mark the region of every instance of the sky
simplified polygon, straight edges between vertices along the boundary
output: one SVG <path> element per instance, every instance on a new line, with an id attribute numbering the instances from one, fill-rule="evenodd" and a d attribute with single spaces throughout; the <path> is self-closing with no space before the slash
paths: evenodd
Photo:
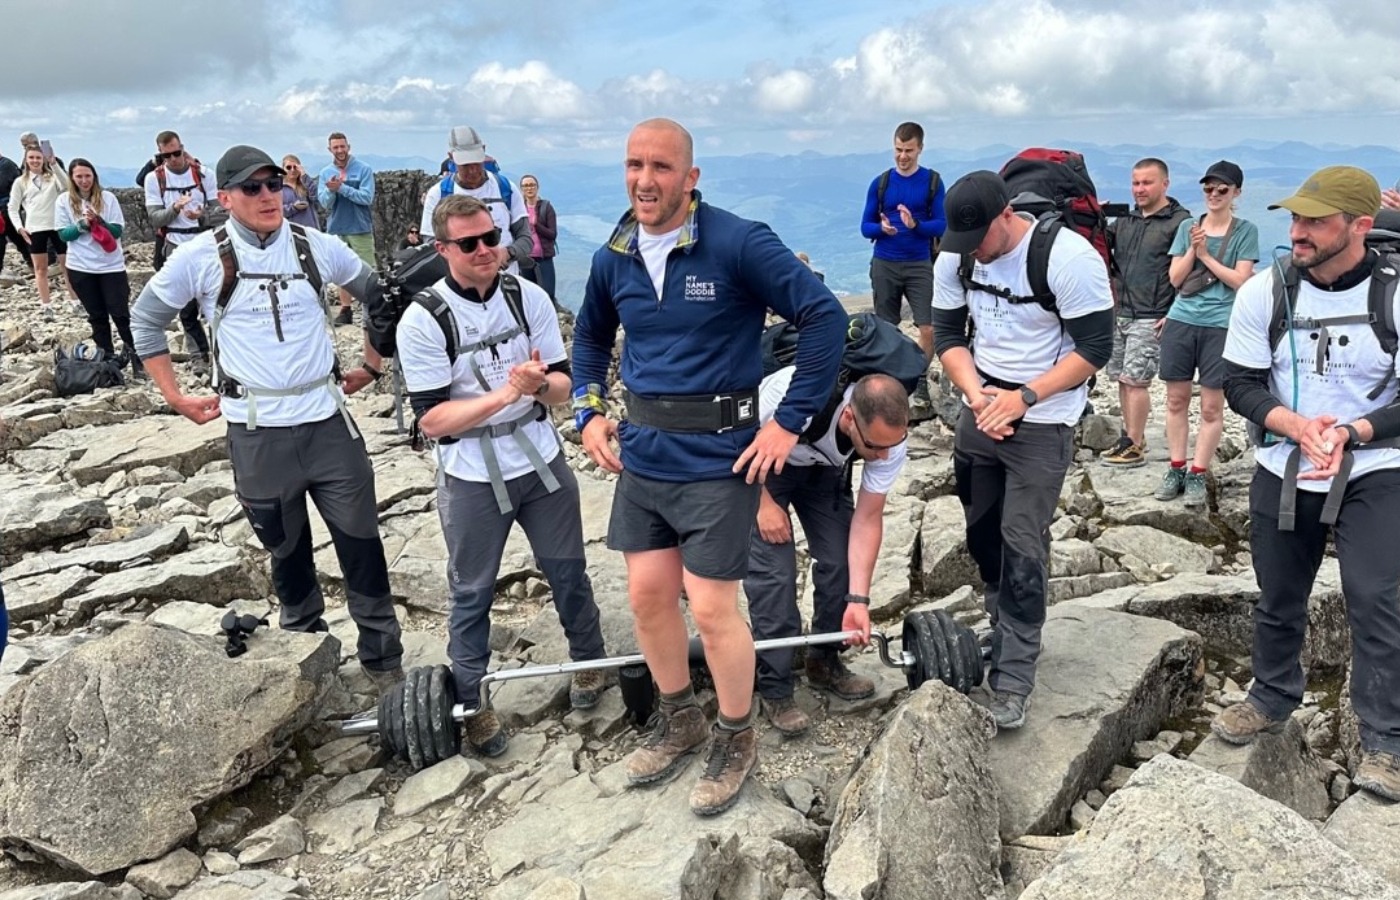
<path id="1" fill-rule="evenodd" d="M 15 156 L 20 131 L 35 130 L 63 156 L 86 156 L 100 166 L 137 168 L 160 129 L 176 129 L 194 154 L 210 161 L 235 142 L 323 158 L 328 132 L 343 130 L 361 155 L 441 158 L 452 125 L 477 126 L 493 155 L 506 160 L 619 161 L 630 125 L 657 114 L 676 118 L 696 135 L 698 161 L 712 155 L 869 152 L 889 147 L 894 126 L 907 118 L 925 125 L 927 146 L 962 149 L 1072 141 L 1224 147 L 1243 139 L 1394 145 L 1400 140 L 1400 23 L 1389 1 L 1259 0 L 1250 4 L 1180 0 L 992 0 L 988 2 L 854 3 L 849 0 L 752 0 L 637 3 L 632 0 L 520 0 L 495 4 L 362 0 L 180 0 L 49 0 L 24 15 L 6 15 L 0 151 Z"/>

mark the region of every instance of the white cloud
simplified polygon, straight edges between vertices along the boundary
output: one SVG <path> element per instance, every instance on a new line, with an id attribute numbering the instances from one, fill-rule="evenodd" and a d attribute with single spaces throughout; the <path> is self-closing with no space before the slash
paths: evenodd
<path id="1" fill-rule="evenodd" d="M 807 107 L 812 101 L 816 82 L 813 76 L 805 72 L 790 69 L 776 75 L 765 77 L 758 82 L 755 91 L 755 102 L 758 109 L 770 113 L 788 113 L 800 111 Z"/>

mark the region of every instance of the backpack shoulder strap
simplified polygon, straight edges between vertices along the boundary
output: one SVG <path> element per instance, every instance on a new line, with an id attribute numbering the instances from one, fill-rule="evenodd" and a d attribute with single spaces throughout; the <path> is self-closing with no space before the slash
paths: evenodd
<path id="1" fill-rule="evenodd" d="M 510 273 L 502 273 L 500 287 L 513 316 L 527 338 L 531 335 L 530 324 L 524 310 L 522 290 L 518 278 Z"/>
<path id="2" fill-rule="evenodd" d="M 1056 299 L 1048 283 L 1048 271 L 1051 252 L 1055 241 L 1059 233 L 1065 226 L 1063 219 L 1058 213 L 1050 213 L 1040 217 L 1034 226 L 1027 253 L 1027 274 L 1033 300 L 1049 311 L 1059 315 Z"/>
<path id="3" fill-rule="evenodd" d="M 221 226 L 215 231 L 214 238 L 223 272 L 221 287 L 216 300 L 216 309 L 221 310 L 226 307 L 237 284 L 238 266 L 236 253 L 233 247 L 233 243 L 226 226 Z"/>
<path id="4" fill-rule="evenodd" d="M 156 175 L 158 184 L 158 189 L 161 195 L 163 203 L 163 196 L 167 189 L 167 172 L 166 167 L 162 164 L 154 169 Z"/>
<path id="5" fill-rule="evenodd" d="M 1370 309 L 1373 330 L 1384 351 L 1393 358 L 1400 347 L 1400 337 L 1397 333 L 1394 307 L 1398 284 L 1400 284 L 1400 253 L 1383 253 L 1373 266 L 1368 301 Z"/>
<path id="6" fill-rule="evenodd" d="M 930 174 L 929 187 L 927 203 L 927 211 L 931 219 L 936 216 L 935 204 L 937 192 L 940 184 L 940 175 L 937 170 L 929 169 Z"/>
<path id="7" fill-rule="evenodd" d="M 298 223 L 289 223 L 298 261 L 311 286 L 319 298 L 323 287 L 323 280 L 310 245 L 309 239 L 304 226 Z"/>
<path id="8" fill-rule="evenodd" d="M 193 179 L 192 189 L 198 189 L 202 195 L 205 194 L 200 164 L 197 160 L 191 159 L 191 164 L 190 168 Z M 205 199 L 207 203 L 209 198 L 206 195 Z"/>
<path id="9" fill-rule="evenodd" d="M 449 196 L 453 193 L 453 183 L 455 176 L 453 173 L 449 173 L 440 180 L 440 197 L 445 198 Z"/>
<path id="10" fill-rule="evenodd" d="M 1284 335 L 1292 326 L 1292 311 L 1296 305 L 1300 274 L 1299 270 L 1289 262 L 1278 266 L 1273 283 L 1273 310 L 1269 324 L 1269 341 L 1271 352 L 1278 346 Z"/>
<path id="11" fill-rule="evenodd" d="M 513 191 L 509 179 L 499 172 L 494 172 L 493 174 L 497 182 L 501 200 L 506 208 L 508 219 L 513 197 Z"/>
<path id="12" fill-rule="evenodd" d="M 414 295 L 411 300 L 429 313 L 442 331 L 445 339 L 445 350 L 450 365 L 455 362 L 459 355 L 459 346 L 456 322 L 450 307 L 446 301 L 434 289 L 428 288 Z"/>
<path id="13" fill-rule="evenodd" d="M 884 209 L 885 198 L 891 175 L 892 169 L 886 169 L 880 176 L 877 185 L 877 215 L 883 213 Z"/>

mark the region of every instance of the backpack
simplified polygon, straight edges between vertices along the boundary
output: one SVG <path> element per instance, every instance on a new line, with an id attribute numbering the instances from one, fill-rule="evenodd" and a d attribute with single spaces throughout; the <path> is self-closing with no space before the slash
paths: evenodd
<path id="1" fill-rule="evenodd" d="M 831 396 L 799 438 L 802 443 L 813 443 L 826 433 L 848 386 L 866 375 L 881 374 L 896 378 L 910 394 L 914 391 L 919 379 L 925 375 L 928 362 L 918 344 L 893 325 L 870 313 L 850 314 L 838 375 Z M 766 328 L 760 340 L 764 378 L 796 362 L 798 328 L 783 320 Z"/>
<path id="2" fill-rule="evenodd" d="M 501 202 L 509 212 L 512 204 L 513 193 L 510 181 L 497 171 L 487 171 L 496 179 L 500 195 L 499 201 L 494 199 L 482 201 L 486 203 Z M 453 185 L 455 177 L 455 168 L 440 180 L 440 197 L 445 198 L 453 193 Z"/>
<path id="3" fill-rule="evenodd" d="M 55 392 L 60 398 L 92 393 L 98 388 L 124 385 L 122 358 L 80 341 L 67 350 L 61 347 L 54 349 L 54 372 Z"/>
<path id="4" fill-rule="evenodd" d="M 885 198 L 888 186 L 894 169 L 887 169 L 881 175 L 877 183 L 877 215 L 885 212 Z M 936 216 L 935 201 L 940 182 L 940 176 L 938 172 L 930 168 L 929 188 L 926 205 L 930 217 Z M 932 248 L 936 253 L 938 239 L 934 238 L 931 242 Z"/>

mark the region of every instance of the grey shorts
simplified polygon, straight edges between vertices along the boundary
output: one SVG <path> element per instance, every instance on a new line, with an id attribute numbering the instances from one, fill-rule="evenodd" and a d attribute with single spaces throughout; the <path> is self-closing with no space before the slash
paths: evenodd
<path id="1" fill-rule="evenodd" d="M 1105 376 L 1131 386 L 1146 387 L 1157 374 L 1159 366 L 1159 346 L 1154 319 L 1138 319 L 1116 318 L 1115 323 L 1112 355 L 1105 369 Z"/>
<path id="2" fill-rule="evenodd" d="M 684 569 L 695 575 L 719 581 L 738 581 L 748 573 L 749 541 L 759 503 L 760 485 L 746 483 L 742 477 L 696 482 L 668 482 L 645 478 L 625 470 L 617 482 L 607 536 L 607 547 L 622 553 L 680 548 Z"/>
<path id="3" fill-rule="evenodd" d="M 1226 369 L 1223 353 L 1228 329 L 1194 325 L 1168 319 L 1161 338 L 1160 378 L 1164 381 L 1193 381 L 1199 370 L 1199 383 L 1203 388 L 1223 389 Z"/>
<path id="4" fill-rule="evenodd" d="M 932 298 L 933 294 L 932 261 L 926 260 L 895 262 L 872 257 L 870 272 L 875 313 L 882 319 L 897 325 L 900 321 L 902 312 L 901 299 L 907 300 L 914 323 L 918 326 L 932 326 Z"/>

